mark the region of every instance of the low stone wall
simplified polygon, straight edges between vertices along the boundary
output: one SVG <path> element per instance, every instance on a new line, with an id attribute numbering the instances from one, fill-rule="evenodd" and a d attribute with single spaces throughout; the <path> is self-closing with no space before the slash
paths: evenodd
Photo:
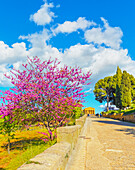
<path id="1" fill-rule="evenodd" d="M 21 166 L 21 167 L 17 169 L 19 170 L 44 170 L 42 169 L 49 170 L 58 170 L 62 169 L 64 170 L 64 166 L 65 167 L 68 160 L 68 156 L 70 155 L 71 148 L 71 144 L 65 142 L 63 143 L 58 143 L 52 146 L 46 150 L 42 153 L 38 155 L 31 159 L 30 160 L 31 163 L 27 164 L 26 163 Z"/>
<path id="2" fill-rule="evenodd" d="M 85 115 L 81 117 L 78 119 L 77 118 L 75 124 L 77 125 L 81 125 L 81 129 L 83 127 L 87 116 L 87 114 L 85 114 Z"/>
<path id="3" fill-rule="evenodd" d="M 57 128 L 57 143 L 46 150 L 42 153 L 38 155 L 31 159 L 30 158 L 31 163 L 27 164 L 23 164 L 18 170 L 38 170 L 42 169 L 49 170 L 64 170 L 70 155 L 75 146 L 79 135 L 82 129 L 86 119 L 87 115 L 84 115 L 84 116 L 78 119 L 76 119 L 76 124 L 75 126 L 71 126 L 61 127 Z"/>
<path id="4" fill-rule="evenodd" d="M 122 120 L 122 117 L 124 113 L 118 113 L 120 114 L 116 114 L 114 117 L 114 119 Z"/>
<path id="5" fill-rule="evenodd" d="M 123 115 L 123 120 L 130 121 L 131 122 L 135 122 L 135 114 L 130 114 L 128 115 Z"/>
<path id="6" fill-rule="evenodd" d="M 124 115 L 124 113 L 120 113 L 118 114 L 114 113 L 110 115 L 109 114 L 107 115 L 103 114 L 103 117 L 112 118 L 114 119 L 123 120 L 131 122 L 135 122 L 135 113 L 127 114 L 129 115 Z"/>
<path id="7" fill-rule="evenodd" d="M 74 125 L 76 126 L 71 126 L 61 127 L 57 128 L 57 141 L 58 143 L 63 142 L 67 142 L 71 144 L 71 150 L 74 148 L 77 141 L 77 139 L 79 135 L 81 130 L 81 126 L 79 125 Z"/>

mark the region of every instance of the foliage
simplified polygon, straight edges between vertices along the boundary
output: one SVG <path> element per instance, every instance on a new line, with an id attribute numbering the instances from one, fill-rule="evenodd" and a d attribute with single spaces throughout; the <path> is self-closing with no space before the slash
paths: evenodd
<path id="1" fill-rule="evenodd" d="M 129 76 L 129 77 L 131 84 L 131 93 L 132 103 L 135 103 L 135 79 L 133 75 L 128 74 Z"/>
<path id="2" fill-rule="evenodd" d="M 8 145 L 7 150 L 9 154 L 10 152 L 10 140 L 14 138 L 16 126 L 15 128 L 15 122 L 12 122 L 11 124 L 10 119 L 10 115 L 6 115 L 8 116 L 3 117 L 3 119 L 1 119 L 0 126 L 0 134 L 4 135 L 5 137 L 5 139 L 8 143 Z"/>
<path id="3" fill-rule="evenodd" d="M 68 124 L 70 126 L 75 125 L 75 120 L 80 118 L 80 117 L 84 115 L 83 110 L 82 112 L 82 107 L 75 107 L 75 109 L 73 111 L 73 115 Z"/>
<path id="4" fill-rule="evenodd" d="M 134 109 L 129 108 L 131 109 L 123 110 L 110 110 L 106 112 L 103 112 L 106 114 L 117 113 L 115 114 L 124 113 L 124 115 L 129 115 L 127 114 L 135 113 L 135 109 L 133 108 Z"/>
<path id="5" fill-rule="evenodd" d="M 103 113 L 109 114 L 116 113 L 117 114 L 122 112 L 119 110 L 110 110 L 106 112 Z"/>
<path id="6" fill-rule="evenodd" d="M 121 98 L 121 102 L 122 108 L 125 108 L 131 106 L 131 82 L 129 77 L 126 71 L 123 71 L 121 83 L 120 90 L 121 96 L 120 100 Z"/>
<path id="7" fill-rule="evenodd" d="M 82 109 L 82 107 L 75 107 L 75 110 L 73 110 L 74 114 L 74 118 L 76 119 L 80 118 L 83 114 Z"/>
<path id="8" fill-rule="evenodd" d="M 104 79 L 100 79 L 95 85 L 94 91 L 93 91 L 96 98 L 95 99 L 101 103 L 104 101 L 108 102 L 107 103 L 107 110 L 109 110 L 109 102 L 112 101 L 113 101 L 114 97 L 115 85 L 114 80 L 112 76 L 108 76 L 110 77 L 105 77 Z"/>
<path id="9" fill-rule="evenodd" d="M 86 74 L 82 73 L 81 69 L 77 66 L 72 68 L 67 66 L 60 68 L 59 65 L 61 63 L 56 60 L 58 59 L 52 60 L 50 59 L 43 62 L 37 57 L 32 58 L 31 60 L 28 56 L 28 64 L 22 66 L 26 69 L 22 71 L 22 72 L 18 70 L 14 69 L 11 71 L 12 75 L 10 76 L 4 75 L 8 78 L 11 79 L 11 83 L 15 86 L 13 88 L 2 93 L 1 98 L 5 104 L 0 108 L 0 115 L 2 115 L 2 118 L 9 115 L 10 117 L 9 121 L 11 124 L 16 121 L 16 124 L 20 124 L 24 126 L 28 126 L 37 122 L 42 122 L 44 126 L 48 131 L 50 135 L 50 139 L 53 140 L 53 136 L 52 131 L 54 131 L 57 127 L 62 126 L 68 122 L 73 115 L 73 111 L 75 107 L 79 107 L 83 106 L 79 103 L 84 101 L 85 94 L 82 91 L 84 85 L 88 85 L 90 80 L 91 73 L 89 72 Z"/>
<path id="10" fill-rule="evenodd" d="M 104 101 L 106 101 L 108 106 L 108 103 L 111 102 L 111 103 L 116 105 L 116 107 L 120 109 L 128 107 L 132 106 L 131 105 L 131 101 L 133 105 L 135 102 L 135 79 L 133 75 L 131 75 L 124 70 L 123 73 L 119 67 L 117 67 L 117 69 L 116 73 L 111 80 L 109 77 L 105 77 L 104 79 L 100 79 L 95 85 L 94 93 L 95 95 L 95 99 L 101 103 Z M 110 94 L 109 94 L 106 89 L 108 88 L 110 90 Z M 110 109 L 108 107 L 107 111 Z M 105 84 L 105 80 L 107 80 L 106 82 Z"/>
<path id="11" fill-rule="evenodd" d="M 122 73 L 121 69 L 118 67 L 117 66 L 116 76 L 116 80 L 115 78 L 116 84 L 116 88 L 115 95 L 116 93 L 115 100 L 115 104 L 117 108 L 122 108 L 121 101 L 121 96 L 120 89 L 121 85 Z"/>

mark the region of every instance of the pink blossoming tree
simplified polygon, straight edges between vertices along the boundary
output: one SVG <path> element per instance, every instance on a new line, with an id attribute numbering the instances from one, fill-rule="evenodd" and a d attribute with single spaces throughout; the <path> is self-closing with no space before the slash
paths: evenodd
<path id="1" fill-rule="evenodd" d="M 50 134 L 50 139 L 53 140 L 53 135 L 52 133 L 57 127 L 62 126 L 67 122 L 74 113 L 73 110 L 77 107 L 81 107 L 81 104 L 84 100 L 85 95 L 82 91 L 84 86 L 90 84 L 90 80 L 91 72 L 84 74 L 79 67 L 75 67 L 71 68 L 72 67 L 65 66 L 61 68 L 59 66 L 60 62 L 57 61 L 57 59 L 53 60 L 50 59 L 43 62 L 37 57 L 33 57 L 33 59 L 28 57 L 28 64 L 23 65 L 24 69 L 25 70 L 21 71 L 14 69 L 11 71 L 12 75 L 10 76 L 4 75 L 10 79 L 14 87 L 9 90 L 5 91 L 1 97 L 3 104 L 0 109 L 0 114 L 3 119 L 6 115 L 10 117 L 9 121 L 10 123 L 17 122 L 17 124 L 28 125 L 33 124 L 37 122 L 41 122 Z"/>

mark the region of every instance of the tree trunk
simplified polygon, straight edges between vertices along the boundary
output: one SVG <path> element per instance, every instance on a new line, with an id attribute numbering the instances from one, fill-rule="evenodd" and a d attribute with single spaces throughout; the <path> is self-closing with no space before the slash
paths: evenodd
<path id="1" fill-rule="evenodd" d="M 109 110 L 109 98 L 107 93 L 107 113 Z"/>
<path id="2" fill-rule="evenodd" d="M 10 139 L 8 137 L 8 148 L 7 149 L 9 155 L 10 153 Z"/>
<path id="3" fill-rule="evenodd" d="M 50 134 L 50 138 L 52 142 L 53 140 L 53 134 Z"/>

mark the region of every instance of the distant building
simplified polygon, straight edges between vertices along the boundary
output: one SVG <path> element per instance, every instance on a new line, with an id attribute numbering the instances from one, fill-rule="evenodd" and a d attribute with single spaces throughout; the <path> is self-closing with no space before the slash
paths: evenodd
<path id="1" fill-rule="evenodd" d="M 95 112 L 95 108 L 89 107 L 87 108 L 86 108 L 82 111 L 86 114 L 93 114 L 94 116 Z"/>

